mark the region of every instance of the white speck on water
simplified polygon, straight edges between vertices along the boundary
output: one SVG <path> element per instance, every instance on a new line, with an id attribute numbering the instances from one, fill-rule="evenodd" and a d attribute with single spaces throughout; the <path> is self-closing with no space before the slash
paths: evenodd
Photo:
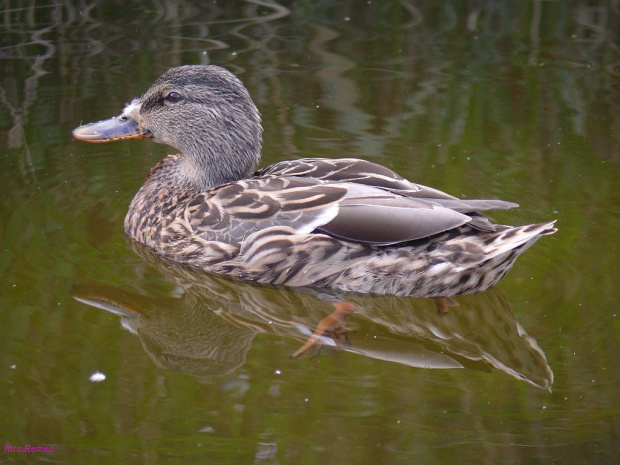
<path id="1" fill-rule="evenodd" d="M 102 373 L 98 371 L 97 371 L 91 375 L 89 379 L 90 379 L 91 382 L 101 382 L 105 380 L 106 378 L 105 374 Z"/>

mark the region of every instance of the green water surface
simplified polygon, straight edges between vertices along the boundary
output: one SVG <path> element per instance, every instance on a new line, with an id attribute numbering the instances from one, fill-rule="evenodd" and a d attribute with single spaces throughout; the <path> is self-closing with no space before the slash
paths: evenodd
<path id="1" fill-rule="evenodd" d="M 254 464 L 612 464 L 620 461 L 620 271 L 617 233 L 620 228 L 620 12 L 616 2 L 341 1 L 85 2 L 0 2 L 0 463 Z M 159 261 L 126 240 L 122 225 L 128 204 L 152 165 L 173 149 L 145 141 L 92 145 L 73 141 L 70 130 L 82 123 L 114 116 L 167 68 L 192 62 L 227 66 L 245 82 L 262 114 L 265 128 L 263 164 L 304 156 L 365 158 L 387 165 L 409 179 L 463 197 L 499 198 L 520 203 L 520 209 L 493 214 L 498 223 L 525 224 L 557 219 L 559 232 L 536 243 L 495 290 L 459 299 L 448 315 L 437 315 L 433 300 L 352 296 L 357 311 L 345 321 L 349 332 L 299 358 L 291 358 L 334 307 L 315 293 L 263 288 L 195 274 Z M 53 452 L 14 452 L 25 445 L 53 447 Z"/>

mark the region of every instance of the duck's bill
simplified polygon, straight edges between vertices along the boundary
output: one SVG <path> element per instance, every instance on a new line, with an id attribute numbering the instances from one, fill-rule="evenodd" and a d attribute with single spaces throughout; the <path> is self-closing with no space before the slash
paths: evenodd
<path id="1" fill-rule="evenodd" d="M 101 143 L 121 140 L 149 138 L 152 137 L 152 133 L 144 129 L 132 118 L 120 117 L 115 117 L 109 119 L 83 125 L 73 130 L 73 135 L 75 139 L 82 141 L 94 143 Z"/>

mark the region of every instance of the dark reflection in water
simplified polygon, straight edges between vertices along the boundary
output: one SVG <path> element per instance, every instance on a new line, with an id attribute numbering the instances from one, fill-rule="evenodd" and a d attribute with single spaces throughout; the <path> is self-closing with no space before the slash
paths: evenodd
<path id="1" fill-rule="evenodd" d="M 350 316 L 347 310 L 341 319 L 330 303 L 318 298 L 315 291 L 295 292 L 285 289 L 264 287 L 228 280 L 163 261 L 145 249 L 134 244 L 134 249 L 185 291 L 176 299 L 152 299 L 127 293 L 115 287 L 83 284 L 74 286 L 73 295 L 77 300 L 119 315 L 124 327 L 139 337 L 146 350 L 158 366 L 203 378 L 228 374 L 244 364 L 254 336 L 260 332 L 276 334 L 306 342 L 302 352 L 320 354 L 321 346 L 353 352 L 364 356 L 414 367 L 438 369 L 463 368 L 482 371 L 499 370 L 537 387 L 551 389 L 553 374 L 541 349 L 514 318 L 509 302 L 501 292 L 493 289 L 482 294 L 457 298 L 448 314 L 438 313 L 433 300 L 385 296 L 375 297 L 347 295 L 346 300 L 354 305 L 354 314 Z M 314 331 L 322 321 L 336 325 L 324 331 Z M 347 325 L 354 325 L 355 331 L 349 335 Z"/>
<path id="2" fill-rule="evenodd" d="M 278 136 L 266 134 L 269 140 L 276 140 L 289 155 L 301 152 L 307 144 L 298 137 L 310 138 L 315 150 L 342 149 L 372 159 L 389 152 L 403 132 L 416 136 L 413 140 L 419 147 L 440 142 L 438 162 L 447 162 L 455 152 L 451 148 L 465 140 L 485 154 L 491 145 L 500 150 L 512 139 L 521 140 L 523 150 L 531 140 L 555 152 L 554 144 L 569 129 L 592 140 L 591 149 L 618 168 L 618 158 L 607 137 L 607 128 L 617 128 L 613 103 L 604 97 L 614 89 L 619 70 L 615 34 L 620 24 L 616 6 L 606 3 L 533 2 L 524 7 L 513 2 L 467 3 L 351 2 L 301 2 L 282 5 L 275 2 L 214 2 L 202 5 L 185 2 L 95 2 L 35 4 L 1 10 L 3 24 L 0 68 L 4 76 L 2 101 L 6 110 L 8 147 L 15 148 L 26 145 L 24 127 L 34 119 L 55 128 L 52 140 L 68 140 L 70 129 L 81 121 L 115 113 L 126 101 L 142 92 L 154 78 L 170 67 L 188 63 L 219 64 L 242 76 L 259 103 L 271 106 L 264 111 Z M 47 98 L 63 101 L 57 113 L 54 104 L 34 112 L 42 80 L 60 86 L 63 91 Z M 482 98 L 485 84 L 493 86 L 503 104 Z M 488 127 L 502 130 L 489 139 Z M 27 152 L 23 164 L 32 166 Z M 298 96 L 314 96 L 299 101 Z"/>

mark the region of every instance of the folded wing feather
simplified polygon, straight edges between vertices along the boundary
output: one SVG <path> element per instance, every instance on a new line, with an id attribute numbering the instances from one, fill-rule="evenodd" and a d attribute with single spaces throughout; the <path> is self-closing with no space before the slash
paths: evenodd
<path id="1" fill-rule="evenodd" d="M 294 163 L 282 162 L 257 173 L 254 177 L 219 187 L 194 199 L 189 205 L 185 215 L 195 233 L 206 239 L 229 243 L 241 243 L 251 234 L 272 227 L 289 227 L 301 234 L 308 234 L 316 230 L 341 239 L 380 246 L 394 244 L 428 237 L 468 223 L 481 229 L 493 229 L 492 225 L 476 211 L 513 208 L 517 204 L 496 200 L 461 200 L 434 189 L 411 183 L 384 167 L 370 162 L 350 159 L 331 160 L 325 159 L 303 159 Z"/>

